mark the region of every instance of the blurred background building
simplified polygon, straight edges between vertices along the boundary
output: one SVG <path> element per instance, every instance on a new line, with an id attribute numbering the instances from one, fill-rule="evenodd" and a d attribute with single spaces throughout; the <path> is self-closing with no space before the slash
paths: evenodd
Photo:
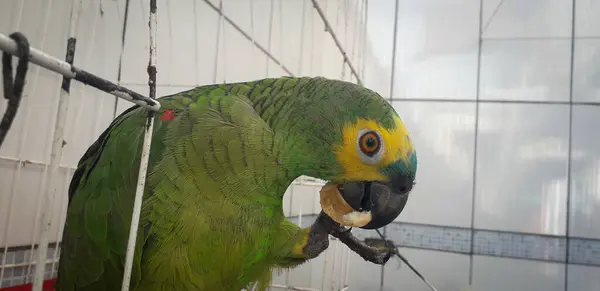
<path id="1" fill-rule="evenodd" d="M 401 115 L 414 138 L 420 163 L 415 188 L 402 215 L 384 231 L 406 257 L 441 291 L 475 290 L 480 291 L 600 291 L 600 162 L 600 0 L 221 0 L 158 0 L 158 96 L 205 84 L 249 80 L 286 75 L 330 77 L 355 82 L 359 79 L 390 101 Z M 79 158 L 116 115 L 132 104 L 74 81 L 72 85 L 63 158 L 60 197 L 49 206 L 40 202 L 49 184 L 47 175 L 61 76 L 32 65 L 21 109 L 0 154 L 0 283 L 3 288 L 31 281 L 33 255 L 39 235 L 39 215 L 44 208 L 53 212 L 53 243 L 59 242 L 66 205 L 66 188 Z M 140 93 L 147 94 L 148 30 L 149 0 L 83 0 L 77 32 L 76 65 Z M 329 250 L 312 262 L 275 277 L 273 290 L 285 290 L 290 286 L 326 290 L 429 290 L 407 267 L 392 259 L 384 268 L 366 262 L 334 241 Z M 1 0 L 0 5 L 0 34 L 22 31 L 34 47 L 61 58 L 65 53 L 72 0 Z M 318 199 L 319 182 L 303 177 L 288 189 L 283 206 L 291 221 L 308 226 L 320 209 Z M 52 244 L 47 262 L 47 278 L 55 276 L 59 248 Z M 374 231 L 353 230 L 361 237 L 377 237 Z"/>

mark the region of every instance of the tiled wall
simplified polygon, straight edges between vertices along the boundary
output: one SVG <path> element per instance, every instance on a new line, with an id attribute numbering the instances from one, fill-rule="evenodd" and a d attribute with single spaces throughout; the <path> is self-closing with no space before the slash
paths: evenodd
<path id="1" fill-rule="evenodd" d="M 0 253 L 0 261 L 2 261 L 6 255 L 5 262 L 5 267 L 0 272 L 3 272 L 3 279 L 0 283 L 0 288 L 19 285 L 33 282 L 33 276 L 35 272 L 35 264 L 30 263 L 35 260 L 35 249 L 28 248 L 24 248 L 12 249 L 4 254 L 4 252 Z M 57 250 L 55 245 L 50 245 L 48 249 L 47 257 L 44 276 L 45 279 L 56 278 L 58 264 L 54 257 L 59 250 Z"/>
<path id="2" fill-rule="evenodd" d="M 399 247 L 400 251 L 429 280 L 439 286 L 440 290 L 464 290 L 471 283 L 472 290 L 505 290 L 511 285 L 514 289 L 509 290 L 558 290 L 581 291 L 591 291 L 600 290 L 600 239 L 568 238 L 564 236 L 553 236 L 486 230 L 473 230 L 464 228 L 396 222 L 386 227 L 385 236 Z M 353 290 L 379 290 L 374 287 L 378 282 L 386 290 L 414 287 L 408 290 L 428 290 L 408 268 L 397 267 L 398 263 L 392 260 L 386 266 L 380 280 L 370 285 L 372 289 L 353 289 L 355 285 L 351 285 Z M 358 274 L 366 270 L 380 271 L 379 267 L 359 260 L 350 265 L 353 273 Z M 479 266 L 498 268 L 495 275 L 506 276 L 506 280 L 514 280 L 510 285 L 503 281 L 494 282 Z M 361 239 L 368 238 L 379 238 L 376 232 L 354 228 L 353 233 Z M 517 268 L 527 266 L 520 272 L 530 276 L 523 279 L 512 277 L 518 275 L 510 266 Z M 302 226 L 309 226 L 314 220 L 314 216 L 302 216 Z M 537 273 L 548 268 L 558 270 L 556 274 L 549 273 L 540 275 Z M 439 270 L 439 265 L 446 265 L 453 270 Z M 412 282 L 397 280 L 400 277 Z M 291 221 L 297 222 L 297 218 L 291 217 Z M 569 286 L 564 284 L 568 277 Z M 472 264 L 472 274 L 468 274 Z M 564 270 L 568 265 L 568 275 Z"/>
<path id="3" fill-rule="evenodd" d="M 552 236 L 488 230 L 476 230 L 454 227 L 395 222 L 385 228 L 385 234 L 386 238 L 393 241 L 397 246 L 402 247 L 458 253 L 541 261 L 567 263 L 567 257 L 569 264 L 574 264 L 600 267 L 600 239 L 569 238 L 562 236 Z M 354 228 L 353 232 L 359 239 L 370 238 L 379 238 L 377 232 Z M 315 219 L 315 215 L 302 216 L 302 226 L 309 226 Z M 298 217 L 289 217 L 290 221 L 297 222 Z M 569 245 L 569 250 L 567 253 L 567 240 Z"/>

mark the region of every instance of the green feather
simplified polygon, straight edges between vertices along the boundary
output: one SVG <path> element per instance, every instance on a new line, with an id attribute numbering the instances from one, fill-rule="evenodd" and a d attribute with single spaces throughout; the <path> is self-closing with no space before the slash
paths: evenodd
<path id="1" fill-rule="evenodd" d="M 299 78 L 283 77 L 243 83 L 208 85 L 160 98 L 161 110 L 155 119 L 147 180 L 135 253 L 131 290 L 148 291 L 171 290 L 239 290 L 257 281 L 260 290 L 265 290 L 270 282 L 273 269 L 279 266 L 293 266 L 305 260 L 285 258 L 298 238 L 300 228 L 286 221 L 282 210 L 282 199 L 288 185 L 301 174 L 327 179 L 341 173 L 332 148 L 341 143 L 341 125 L 360 117 L 369 117 L 388 127 L 394 126 L 392 117 L 397 115 L 389 104 L 374 92 L 354 84 L 321 78 Z M 69 206 L 63 238 L 56 290 L 116 290 L 120 288 L 140 158 L 141 146 L 148 111 L 135 105 L 117 117 L 80 160 L 69 189 Z M 176 117 L 170 121 L 157 118 L 170 109 Z"/>

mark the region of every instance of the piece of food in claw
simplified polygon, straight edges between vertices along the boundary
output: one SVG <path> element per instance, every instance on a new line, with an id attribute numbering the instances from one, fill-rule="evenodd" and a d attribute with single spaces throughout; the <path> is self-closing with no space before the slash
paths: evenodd
<path id="1" fill-rule="evenodd" d="M 352 227 L 361 227 L 367 225 L 372 219 L 371 211 L 356 211 L 350 206 L 346 202 L 341 195 L 336 185 L 328 183 L 329 184 L 324 185 L 320 191 L 320 203 L 323 211 L 335 221 L 345 226 Z"/>

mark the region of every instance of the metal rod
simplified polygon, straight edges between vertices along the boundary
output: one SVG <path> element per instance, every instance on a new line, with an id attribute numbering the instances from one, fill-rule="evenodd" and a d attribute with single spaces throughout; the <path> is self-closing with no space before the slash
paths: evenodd
<path id="1" fill-rule="evenodd" d="M 294 190 L 295 186 L 293 184 L 289 189 L 290 198 L 289 199 L 289 215 L 291 216 L 293 212 L 293 204 Z M 284 280 L 285 285 L 289 285 L 290 275 L 290 271 L 291 270 L 287 269 L 285 271 L 285 282 Z M 299 214 L 299 222 L 302 222 L 301 221 L 301 214 Z M 299 223 L 300 228 L 301 226 L 301 224 Z"/>
<path id="2" fill-rule="evenodd" d="M 337 268 L 337 252 L 339 245 L 340 241 L 338 240 L 336 240 L 333 245 L 333 248 L 332 253 L 333 251 L 332 260 L 333 262 L 331 268 L 331 288 L 333 289 L 336 283 L 335 278 L 335 276 Z"/>
<path id="3" fill-rule="evenodd" d="M 305 10 L 306 2 L 302 0 L 302 9 L 301 18 L 302 16 L 301 24 L 300 29 L 301 27 L 300 40 L 300 55 L 298 61 L 298 69 L 297 74 L 302 77 L 302 69 L 303 61 L 304 49 L 305 29 L 306 8 Z"/>
<path id="4" fill-rule="evenodd" d="M 13 157 L 4 156 L 0 156 L 0 162 L 12 162 L 25 164 L 38 165 L 45 166 L 49 165 L 44 162 L 36 160 L 24 160 Z M 68 169 L 76 169 L 75 167 L 63 164 L 62 163 L 61 168 Z"/>
<path id="5" fill-rule="evenodd" d="M 268 38 L 267 45 L 267 51 L 271 51 L 272 39 L 273 22 L 274 12 L 274 0 L 270 0 L 269 21 L 269 26 L 267 40 Z M 265 76 L 269 78 L 269 58 L 266 58 L 265 60 L 266 72 Z"/>
<path id="6" fill-rule="evenodd" d="M 8 269 L 11 268 L 27 267 L 33 265 L 37 265 L 36 261 L 29 261 L 31 262 L 15 263 L 8 263 L 2 266 Z M 48 264 L 57 262 L 59 260 L 52 259 L 48 259 L 43 262 L 46 264 Z"/>
<path id="7" fill-rule="evenodd" d="M 117 74 L 117 85 L 123 85 L 121 81 L 122 81 L 123 59 L 125 44 L 128 20 L 130 4 L 130 0 L 125 0 L 125 8 L 122 27 L 121 32 L 121 44 L 119 54 L 119 60 Z M 118 116 L 117 112 L 119 103 L 118 97 L 115 96 L 115 101 L 113 109 L 113 119 Z"/>
<path id="8" fill-rule="evenodd" d="M 573 168 L 573 159 L 572 155 L 573 147 L 573 108 L 574 86 L 574 79 L 573 75 L 574 71 L 574 65 L 575 57 L 574 59 L 576 30 L 577 4 L 576 0 L 572 0 L 571 27 L 571 38 L 570 49 L 571 53 L 570 60 L 569 89 L 569 123 L 568 138 L 567 179 L 566 178 L 567 183 L 566 187 L 567 193 L 565 207 L 566 212 L 565 235 L 567 238 L 571 236 L 571 215 L 572 211 L 571 207 L 572 203 L 572 197 L 573 193 L 572 188 L 573 181 L 572 180 L 573 176 L 572 172 Z M 568 291 L 570 283 L 569 276 L 569 263 L 571 259 L 570 249 L 571 243 L 570 239 L 565 239 L 565 249 L 563 252 L 565 253 L 564 276 L 564 290 Z"/>
<path id="9" fill-rule="evenodd" d="M 154 118 L 154 114 L 150 112 L 146 123 L 143 143 L 134 203 L 131 224 L 129 234 L 122 285 L 121 291 L 128 291 L 131 278 L 134 257 L 142 203 L 145 185 L 152 138 Z M 148 67 L 149 83 L 149 95 L 153 100 L 156 96 L 156 52 L 157 46 L 156 42 L 157 28 L 157 0 L 150 0 L 149 31 L 149 62 Z"/>
<path id="10" fill-rule="evenodd" d="M 225 16 L 223 10 L 223 0 L 219 2 L 219 12 L 221 16 L 220 18 L 221 20 L 221 30 L 222 36 L 223 62 L 222 66 L 223 72 L 223 83 L 224 85 L 227 81 L 227 44 L 226 42 L 227 38 L 226 39 L 227 34 L 225 28 Z"/>
<path id="11" fill-rule="evenodd" d="M 312 0 L 313 5 L 314 7 L 317 11 L 324 23 L 326 27 L 326 30 L 329 32 L 333 39 L 336 45 L 340 51 L 344 59 L 344 62 L 347 63 L 352 73 L 355 77 L 357 79 L 357 83 L 361 85 L 363 84 L 360 77 L 352 64 L 345 51 L 341 45 L 340 42 L 335 34 L 322 10 L 316 0 Z"/>
<path id="12" fill-rule="evenodd" d="M 81 82 L 115 96 L 124 99 L 151 110 L 156 111 L 160 109 L 160 104 L 152 99 L 106 80 L 86 71 L 73 66 L 67 62 L 60 60 L 32 47 L 30 50 L 30 62 L 60 74 L 70 79 L 74 79 Z M 17 52 L 17 43 L 4 34 L 0 34 L 0 50 L 4 51 L 15 56 Z"/>
<path id="13" fill-rule="evenodd" d="M 481 91 L 480 87 L 481 83 L 482 46 L 483 42 L 482 37 L 483 33 L 483 0 L 479 1 L 478 25 L 477 60 L 475 90 L 476 88 L 475 105 L 475 110 L 474 115 L 475 117 L 474 124 L 473 156 L 472 181 L 471 191 L 470 224 L 469 228 L 470 232 L 469 257 L 469 263 L 468 284 L 472 285 L 473 281 L 474 265 L 475 237 L 475 221 L 476 219 L 475 212 L 477 200 L 477 195 L 476 191 L 477 187 L 477 165 L 479 156 L 478 153 L 479 140 L 478 142 L 479 132 L 480 104 L 481 101 L 480 96 Z"/>
<path id="14" fill-rule="evenodd" d="M 46 193 L 42 199 L 45 206 L 53 205 L 58 189 L 60 185 L 58 177 L 60 172 L 60 161 L 62 157 L 63 144 L 64 140 L 64 132 L 69 104 L 71 79 L 67 76 L 63 76 L 60 92 L 53 134 L 50 159 L 49 171 L 46 172 L 46 178 L 48 183 Z M 35 262 L 44 262 L 47 257 L 48 244 L 53 211 L 52 206 L 48 207 L 42 207 L 40 219 L 40 237 L 36 254 Z M 74 0 L 72 3 L 69 27 L 69 36 L 67 42 L 66 55 L 65 57 L 66 63 L 72 66 L 74 60 L 76 45 L 76 36 L 81 9 L 82 0 Z M 41 291 L 44 280 L 44 275 L 46 263 L 35 264 L 35 269 L 33 285 L 33 291 Z"/>
<path id="15" fill-rule="evenodd" d="M 361 53 L 361 59 L 359 63 L 361 67 L 361 73 L 360 75 L 364 77 L 365 76 L 366 58 L 367 37 L 368 17 L 368 4 L 369 4 L 368 0 L 363 0 L 365 4 L 364 3 L 364 8 L 362 12 L 361 21 L 365 25 L 362 27 L 361 42 L 362 40 Z"/>
<path id="16" fill-rule="evenodd" d="M 397 33 L 398 27 L 398 23 L 399 7 L 400 5 L 399 0 L 396 0 L 395 2 L 394 23 L 392 51 L 391 69 L 390 82 L 390 97 L 389 95 L 390 101 L 390 103 L 394 95 L 394 88 L 396 68 L 397 45 L 398 37 L 398 31 Z"/>
<path id="17" fill-rule="evenodd" d="M 214 60 L 213 73 L 213 78 L 212 83 L 215 84 L 217 83 L 218 68 L 220 56 L 219 58 L 219 51 L 221 44 L 221 38 L 222 34 L 221 30 L 223 29 L 222 26 L 223 21 L 222 20 L 222 12 L 217 20 L 216 37 L 215 45 L 216 43 L 216 51 Z M 222 6 L 222 0 L 219 4 L 220 10 Z"/>
<path id="18" fill-rule="evenodd" d="M 357 74 L 360 70 L 360 62 L 358 62 L 357 43 L 359 43 L 358 40 L 358 33 L 357 33 L 360 28 L 360 21 L 358 16 L 359 16 L 361 8 L 363 2 L 361 2 L 356 5 L 355 6 L 352 12 L 353 12 L 353 20 L 354 20 L 352 28 L 352 37 L 351 58 L 352 60 L 356 61 L 357 65 Z"/>
<path id="19" fill-rule="evenodd" d="M 50 272 L 53 273 L 59 262 L 60 258 L 60 248 L 58 243 L 55 243 L 54 251 L 52 255 Z M 60 210 L 58 213 L 62 214 L 61 215 L 58 221 L 62 222 L 66 221 L 67 211 L 67 203 L 61 203 Z M 59 242 L 61 240 L 64 229 L 65 224 L 63 222 L 57 229 L 55 235 L 55 242 Z M 74 170 L 67 169 L 64 176 L 63 185 L 68 185 L 71 178 L 74 172 Z"/>

